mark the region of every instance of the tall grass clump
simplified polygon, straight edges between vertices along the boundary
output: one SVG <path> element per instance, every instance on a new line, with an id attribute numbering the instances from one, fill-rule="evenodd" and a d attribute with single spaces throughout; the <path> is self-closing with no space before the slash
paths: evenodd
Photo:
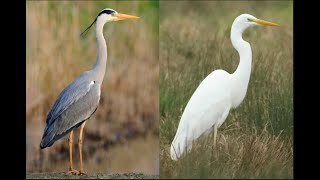
<path id="1" fill-rule="evenodd" d="M 160 85 L 160 178 L 293 178 L 293 58 L 293 18 L 292 1 L 276 2 L 232 1 L 228 2 L 216 1 L 202 1 L 198 2 L 182 1 L 160 2 Z M 234 72 L 239 62 L 239 57 L 230 40 L 230 31 L 233 19 L 243 13 L 249 13 L 259 18 L 269 20 L 280 24 L 279 28 L 263 27 L 255 27 L 249 28 L 242 37 L 252 45 L 253 59 L 250 79 L 246 97 L 239 107 L 230 111 L 229 115 L 224 123 L 218 130 L 217 147 L 213 147 L 213 134 L 201 138 L 195 142 L 191 151 L 176 162 L 171 160 L 169 151 L 170 145 L 175 135 L 183 111 L 189 99 L 202 80 L 214 70 L 222 69 L 230 73 Z"/>

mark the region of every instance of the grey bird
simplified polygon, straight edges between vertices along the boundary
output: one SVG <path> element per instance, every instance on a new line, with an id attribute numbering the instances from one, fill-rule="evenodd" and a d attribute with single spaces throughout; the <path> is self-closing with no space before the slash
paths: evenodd
<path id="1" fill-rule="evenodd" d="M 84 36 L 90 29 L 92 25 L 96 24 L 95 33 L 97 44 L 97 53 L 96 62 L 91 70 L 86 71 L 82 73 L 75 79 L 60 93 L 48 114 L 47 113 L 46 124 L 40 146 L 41 149 L 52 146 L 54 142 L 60 139 L 69 133 L 69 158 L 70 164 L 68 173 L 80 175 L 86 175 L 83 170 L 82 159 L 82 137 L 83 129 L 87 121 L 93 114 L 96 110 L 98 106 L 100 98 L 101 88 L 105 72 L 107 59 L 107 46 L 104 38 L 103 31 L 104 24 L 108 22 L 129 19 L 136 19 L 140 17 L 125 14 L 121 14 L 110 8 L 106 8 L 99 13 L 93 22 L 80 36 Z M 78 143 L 80 160 L 80 170 L 78 171 L 72 168 L 72 145 L 73 129 L 80 127 L 80 131 Z"/>

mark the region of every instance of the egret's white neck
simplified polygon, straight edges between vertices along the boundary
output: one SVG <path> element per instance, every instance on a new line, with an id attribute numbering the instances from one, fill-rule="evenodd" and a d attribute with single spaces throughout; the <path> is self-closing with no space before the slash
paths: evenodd
<path id="1" fill-rule="evenodd" d="M 234 80 L 234 87 L 233 89 L 237 90 L 237 93 L 234 93 L 235 97 L 234 107 L 238 106 L 244 98 L 246 93 L 250 77 L 251 71 L 252 57 L 252 53 L 250 44 L 242 39 L 242 33 L 246 29 L 242 27 L 238 27 L 236 23 L 235 25 L 232 26 L 231 31 L 231 38 L 232 44 L 237 51 L 238 51 L 240 57 L 240 61 L 238 66 L 236 70 L 232 75 L 232 76 Z"/>
<path id="2" fill-rule="evenodd" d="M 97 42 L 97 53 L 96 62 L 93 67 L 93 69 L 92 69 L 99 83 L 101 84 L 103 80 L 106 68 L 107 56 L 107 47 L 105 39 L 103 35 L 103 29 L 105 22 L 101 21 L 102 20 L 97 19 L 95 31 L 95 34 Z"/>

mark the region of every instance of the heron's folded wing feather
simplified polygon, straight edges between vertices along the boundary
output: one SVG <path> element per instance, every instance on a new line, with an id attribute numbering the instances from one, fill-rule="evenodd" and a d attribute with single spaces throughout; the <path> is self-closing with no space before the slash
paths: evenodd
<path id="1" fill-rule="evenodd" d="M 88 77 L 88 72 L 84 72 L 67 86 L 59 95 L 56 100 L 54 104 L 49 112 L 47 116 L 46 122 L 47 126 L 48 126 L 53 123 L 58 116 L 59 116 L 72 104 L 87 94 L 92 86 L 90 86 L 91 81 L 90 78 L 86 78 Z"/>
<path id="2" fill-rule="evenodd" d="M 56 134 L 59 135 L 64 133 L 71 129 L 79 126 L 84 121 L 88 119 L 95 111 L 98 105 L 100 98 L 100 89 L 99 84 L 95 83 L 86 94 L 70 105 L 55 121 L 54 126 Z"/>

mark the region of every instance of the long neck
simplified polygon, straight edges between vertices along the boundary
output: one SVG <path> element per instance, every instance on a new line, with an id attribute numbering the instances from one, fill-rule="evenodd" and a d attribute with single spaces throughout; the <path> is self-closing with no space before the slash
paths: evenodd
<path id="1" fill-rule="evenodd" d="M 240 62 L 235 72 L 231 75 L 233 80 L 233 86 L 235 86 L 231 89 L 236 90 L 231 94 L 234 96 L 233 101 L 233 107 L 237 107 L 243 100 L 246 94 L 250 77 L 251 71 L 252 57 L 252 53 L 251 49 L 250 44 L 242 39 L 242 34 L 244 30 L 243 29 L 239 29 L 235 27 L 232 27 L 231 32 L 231 40 L 234 47 L 238 52 L 240 57 Z"/>
<path id="2" fill-rule="evenodd" d="M 235 72 L 232 74 L 234 78 L 241 82 L 243 84 L 247 86 L 249 81 L 251 71 L 252 57 L 252 53 L 251 49 L 250 44 L 242 39 L 242 36 L 243 30 L 232 27 L 231 32 L 231 38 L 232 44 L 234 47 L 238 52 L 240 57 L 240 61 L 238 66 Z"/>
<path id="3" fill-rule="evenodd" d="M 105 39 L 103 35 L 103 29 L 104 23 L 98 20 L 96 23 L 95 33 L 97 42 L 97 53 L 96 62 L 93 67 L 92 70 L 95 77 L 97 78 L 98 82 L 99 83 L 101 84 L 103 80 L 106 68 L 107 56 L 107 47 Z"/>
<path id="4" fill-rule="evenodd" d="M 240 62 L 236 70 L 233 74 L 233 76 L 237 79 L 242 81 L 242 83 L 248 84 L 250 76 L 251 70 L 252 57 L 252 53 L 251 48 L 249 43 L 242 39 L 242 36 L 243 30 L 233 27 L 231 29 L 231 41 L 234 48 L 238 51 L 240 58 Z"/>

